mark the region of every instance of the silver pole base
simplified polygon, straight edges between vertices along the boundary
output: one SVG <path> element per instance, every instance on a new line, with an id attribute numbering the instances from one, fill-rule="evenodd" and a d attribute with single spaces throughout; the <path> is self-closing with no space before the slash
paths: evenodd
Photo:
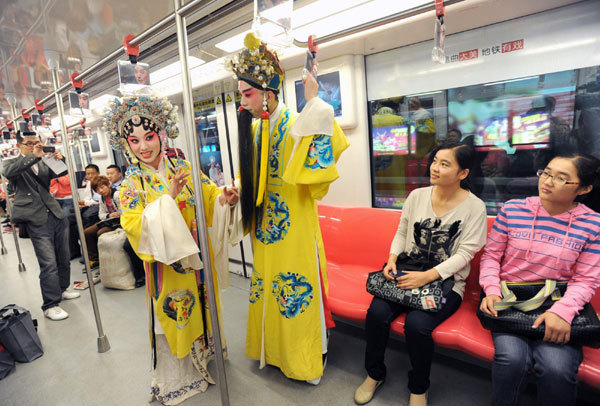
<path id="1" fill-rule="evenodd" d="M 25 264 L 21 262 L 21 263 L 18 264 L 19 273 L 20 272 L 25 272 L 26 270 Z"/>
<path id="2" fill-rule="evenodd" d="M 6 255 L 8 252 L 6 248 L 4 247 L 2 247 L 0 252 L 2 256 L 3 255 Z"/>
<path id="3" fill-rule="evenodd" d="M 110 344 L 106 335 L 97 338 L 98 353 L 102 353 L 106 352 L 111 349 L 110 348 Z"/>

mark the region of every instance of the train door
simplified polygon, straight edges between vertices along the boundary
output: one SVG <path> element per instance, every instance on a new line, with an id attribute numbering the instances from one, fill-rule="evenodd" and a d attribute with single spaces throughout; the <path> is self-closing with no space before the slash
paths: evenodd
<path id="1" fill-rule="evenodd" d="M 223 83 L 217 83 L 209 90 L 197 92 L 194 98 L 194 111 L 196 126 L 196 132 L 199 138 L 200 154 L 203 172 L 208 176 L 219 186 L 229 185 L 238 172 L 237 145 L 237 118 L 235 102 L 235 94 L 232 90 L 230 82 Z M 238 246 L 229 250 L 230 260 L 240 268 L 233 266 L 229 268 L 234 272 L 249 278 L 251 271 L 252 256 L 250 239 L 247 235 Z"/>

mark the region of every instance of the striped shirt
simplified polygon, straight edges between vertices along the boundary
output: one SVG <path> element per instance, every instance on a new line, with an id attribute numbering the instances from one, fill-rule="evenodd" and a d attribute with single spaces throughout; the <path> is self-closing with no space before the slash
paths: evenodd
<path id="1" fill-rule="evenodd" d="M 600 283 L 600 215 L 583 204 L 578 204 L 574 209 L 552 217 L 544 208 L 539 197 L 530 197 L 525 199 L 517 199 L 508 201 L 499 212 L 488 238 L 480 263 L 480 284 L 487 295 L 496 295 L 501 296 L 500 281 L 517 282 L 530 282 L 551 279 L 569 282 L 565 295 L 552 306 L 549 310 L 570 323 L 583 307 L 593 296 Z"/>

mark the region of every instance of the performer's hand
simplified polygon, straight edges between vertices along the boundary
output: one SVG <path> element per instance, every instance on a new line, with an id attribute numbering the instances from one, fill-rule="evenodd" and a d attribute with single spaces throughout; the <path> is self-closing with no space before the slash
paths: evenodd
<path id="1" fill-rule="evenodd" d="M 429 270 L 421 272 L 422 271 L 404 271 L 405 275 L 395 278 L 398 282 L 397 286 L 402 289 L 412 289 L 419 288 L 424 285 L 437 279 L 440 277 L 439 273 L 433 268 Z"/>
<path id="2" fill-rule="evenodd" d="M 556 314 L 548 311 L 546 311 L 535 320 L 532 326 L 535 329 L 543 323 L 545 324 L 545 334 L 543 340 L 558 344 L 567 344 L 570 339 L 570 333 L 571 325 L 566 321 Z"/>
<path id="3" fill-rule="evenodd" d="M 184 171 L 182 167 L 177 172 L 173 177 L 169 185 L 169 195 L 175 200 L 178 195 L 183 189 L 187 183 L 189 174 Z"/>
<path id="4" fill-rule="evenodd" d="M 239 198 L 239 193 L 238 189 L 234 186 L 229 187 L 225 186 L 223 190 L 223 192 L 219 197 L 219 202 L 222 206 L 223 205 L 227 202 L 230 206 L 234 206 L 238 202 Z"/>
<path id="5" fill-rule="evenodd" d="M 319 86 L 317 80 L 313 77 L 315 76 L 308 74 L 310 75 L 306 75 L 303 79 L 304 91 L 305 99 L 307 102 L 311 99 L 315 97 L 317 97 L 318 91 Z"/>
<path id="6" fill-rule="evenodd" d="M 484 297 L 481 303 L 480 308 L 481 311 L 486 314 L 496 317 L 498 316 L 498 312 L 495 310 L 493 305 L 494 303 L 502 301 L 501 297 L 497 295 L 489 295 L 485 297 Z"/>
<path id="7" fill-rule="evenodd" d="M 395 280 L 396 268 L 396 262 L 397 256 L 393 254 L 390 254 L 386 265 L 383 270 L 384 277 L 388 280 Z"/>

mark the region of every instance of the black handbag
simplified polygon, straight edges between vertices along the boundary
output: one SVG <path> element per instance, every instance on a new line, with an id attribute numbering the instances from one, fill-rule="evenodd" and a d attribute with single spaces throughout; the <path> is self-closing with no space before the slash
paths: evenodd
<path id="1" fill-rule="evenodd" d="M 557 301 L 561 299 L 566 291 L 568 282 L 549 280 L 543 282 L 517 283 L 501 282 L 503 300 L 494 304 L 494 308 L 498 311 L 498 316 L 494 317 L 486 314 L 478 306 L 477 315 L 483 327 L 493 332 L 513 334 L 533 339 L 543 339 L 545 332 L 545 324 L 540 325 L 536 330 L 532 328 L 534 321 Z M 596 348 L 600 348 L 600 318 L 588 302 L 571 322 L 570 343 Z M 482 290 L 480 304 L 486 294 Z"/>
<path id="2" fill-rule="evenodd" d="M 445 300 L 445 295 L 450 292 L 454 284 L 454 278 L 448 278 L 444 280 L 439 279 L 429 283 L 419 288 L 411 289 L 402 289 L 397 286 L 397 280 L 387 280 L 384 275 L 382 270 L 370 273 L 366 285 L 367 292 L 377 297 L 407 306 L 414 309 L 432 312 L 437 312 L 443 307 Z M 420 271 L 426 271 L 440 264 L 423 258 L 413 258 L 405 253 L 403 253 L 398 256 L 396 263 L 397 270 Z"/>
<path id="3" fill-rule="evenodd" d="M 15 371 L 15 361 L 12 355 L 0 344 L 0 381 L 11 373 Z"/>
<path id="4" fill-rule="evenodd" d="M 16 361 L 21 362 L 30 362 L 38 358 L 43 355 L 43 348 L 29 311 L 21 307 L 14 304 L 10 304 L 0 309 L 0 343 L 5 349 L 9 351 Z"/>

